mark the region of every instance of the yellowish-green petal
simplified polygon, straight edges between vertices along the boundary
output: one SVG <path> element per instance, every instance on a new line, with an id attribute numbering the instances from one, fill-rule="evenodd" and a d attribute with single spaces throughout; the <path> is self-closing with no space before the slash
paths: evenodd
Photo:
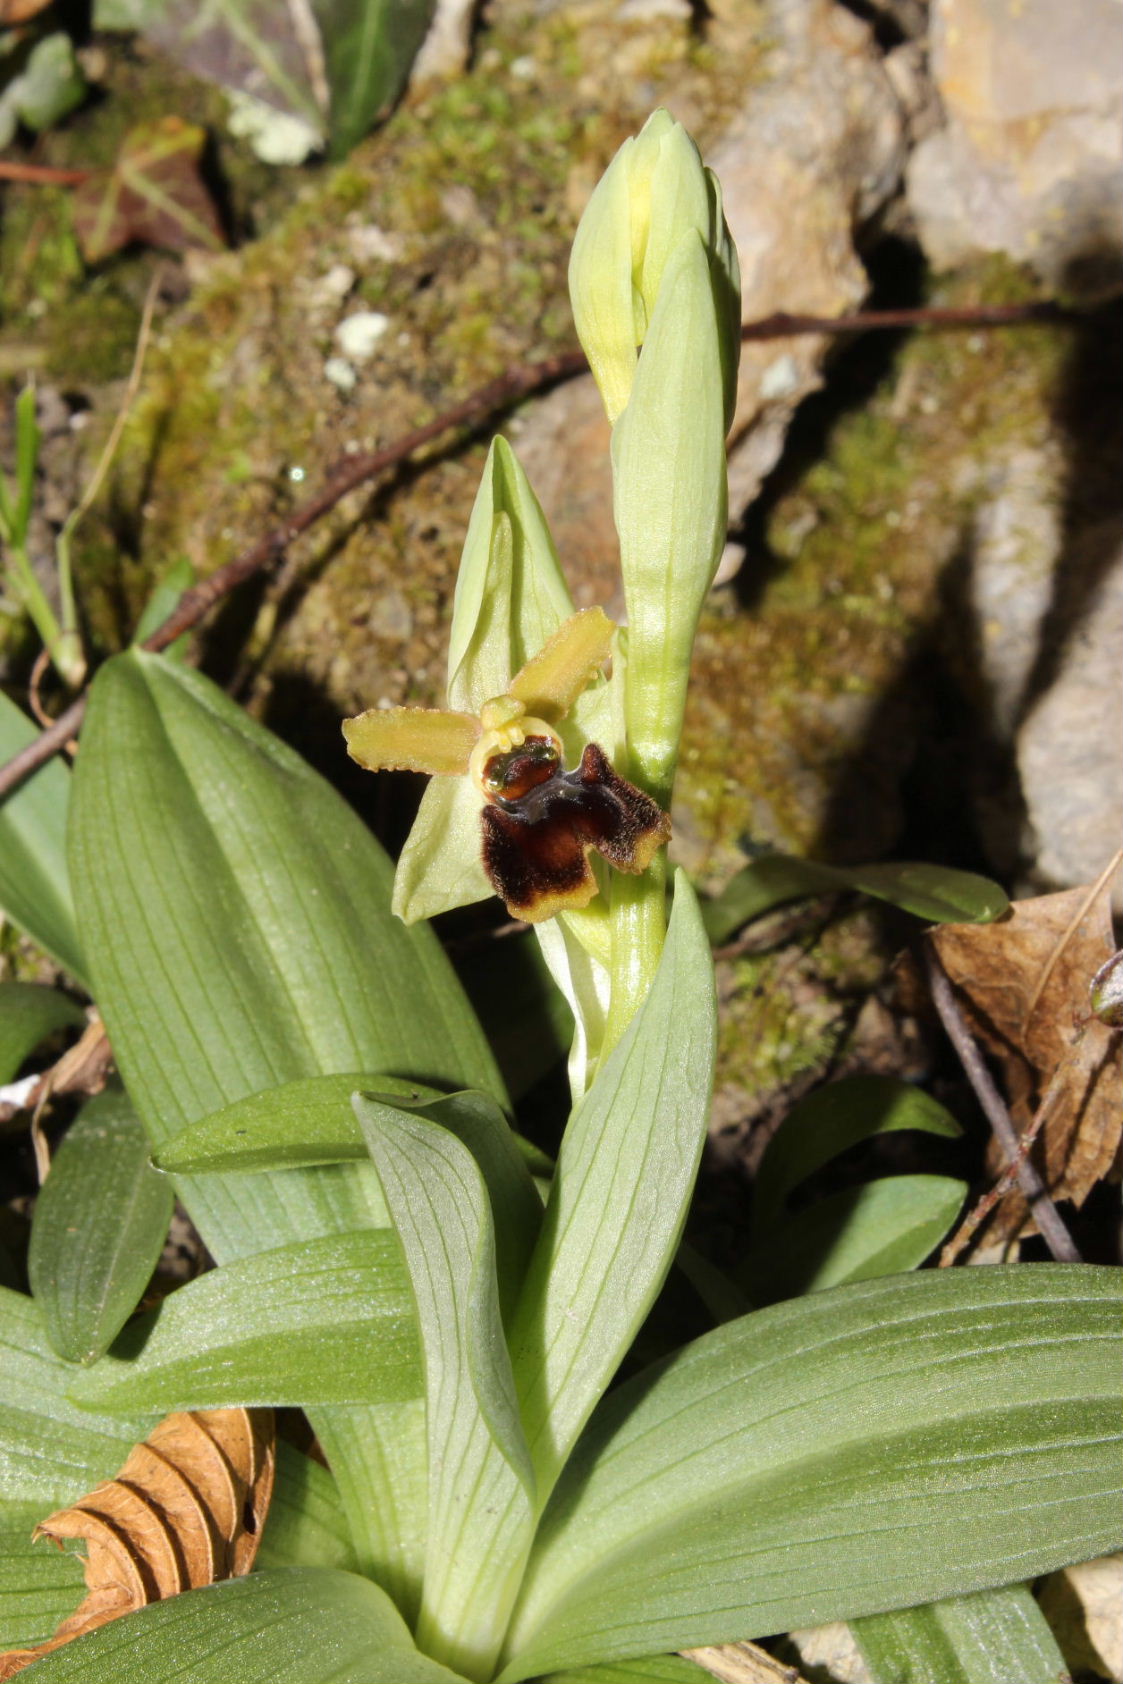
<path id="1" fill-rule="evenodd" d="M 398 861 L 391 909 L 407 924 L 492 897 L 495 892 L 484 871 L 481 850 L 480 809 L 485 799 L 468 777 L 431 780 L 425 791 L 412 829 Z"/>
<path id="2" fill-rule="evenodd" d="M 564 622 L 535 656 L 531 657 L 511 681 L 508 693 L 523 704 L 529 714 L 555 720 L 565 716 L 604 666 L 610 656 L 614 625 L 601 608 L 593 607 L 579 612 Z"/>
<path id="3" fill-rule="evenodd" d="M 390 709 L 372 709 L 344 721 L 342 728 L 350 756 L 369 770 L 409 770 L 434 775 L 465 775 L 471 753 L 480 732 L 480 721 L 472 715 L 441 710 L 402 707 Z"/>

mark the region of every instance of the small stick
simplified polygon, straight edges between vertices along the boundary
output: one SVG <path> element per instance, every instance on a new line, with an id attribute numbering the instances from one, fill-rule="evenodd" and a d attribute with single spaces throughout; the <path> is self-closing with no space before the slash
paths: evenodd
<path id="1" fill-rule="evenodd" d="M 34 661 L 29 681 L 29 702 L 33 713 L 40 726 L 45 728 L 51 725 L 52 721 L 43 704 L 41 696 L 41 684 L 51 659 L 48 649 L 44 646 L 39 652 Z"/>
<path id="2" fill-rule="evenodd" d="M 1083 1034 L 1081 1028 L 1068 1053 L 1058 1067 L 1028 1128 L 1020 1137 L 1016 1154 L 992 1188 L 982 1195 L 951 1238 L 942 1248 L 938 1266 L 942 1268 L 951 1266 L 984 1220 L 1015 1183 L 1038 1135 L 1055 1108 L 1069 1078 L 1073 1052 Z"/>
<path id="3" fill-rule="evenodd" d="M 826 317 L 778 312 L 742 326 L 741 336 L 746 342 L 805 334 L 839 334 L 872 330 L 898 330 L 916 328 L 948 329 L 1064 322 L 1074 319 L 1073 313 L 1050 301 L 1026 301 L 1007 305 L 946 307 L 915 307 L 865 311 L 834 317 Z"/>
<path id="4" fill-rule="evenodd" d="M 88 169 L 54 167 L 0 159 L 0 179 L 40 184 L 77 185 L 87 180 L 94 172 Z"/>
<path id="5" fill-rule="evenodd" d="M 1080 1262 L 1080 1255 L 1035 1166 L 1020 1154 L 1020 1138 L 955 999 L 952 986 L 935 952 L 926 945 L 925 964 L 930 992 L 938 1013 L 982 1108 L 1028 1203 L 1051 1255 L 1056 1261 Z"/>
<path id="6" fill-rule="evenodd" d="M 1094 884 L 1090 886 L 1076 913 L 1054 948 L 1038 979 L 1025 1013 L 1025 1024 L 1029 1024 L 1051 975 L 1072 936 L 1096 900 L 1123 860 L 1123 848 L 1113 856 Z"/>
<path id="7" fill-rule="evenodd" d="M 433 420 L 375 453 L 354 459 L 317 498 L 299 507 L 283 526 L 265 535 L 239 556 L 186 593 L 171 616 L 142 646 L 149 651 L 159 651 L 196 625 L 219 599 L 279 557 L 293 538 L 307 529 L 351 490 L 404 459 L 448 429 L 477 420 L 587 370 L 587 362 L 582 352 L 569 352 L 512 368 Z M 1048 303 L 1026 303 L 994 307 L 928 308 L 874 311 L 833 318 L 778 313 L 742 327 L 743 340 L 765 340 L 812 333 L 835 334 L 881 329 L 996 326 L 1069 319 L 1065 312 Z M 35 741 L 0 768 L 0 801 L 62 748 L 79 730 L 85 711 L 85 692 Z"/>
<path id="8" fill-rule="evenodd" d="M 94 471 L 77 505 L 68 518 L 66 528 L 69 533 L 93 503 L 113 460 L 140 385 L 158 292 L 164 278 L 165 265 L 160 263 L 153 272 L 146 293 L 130 372 L 123 397 L 111 430 Z"/>

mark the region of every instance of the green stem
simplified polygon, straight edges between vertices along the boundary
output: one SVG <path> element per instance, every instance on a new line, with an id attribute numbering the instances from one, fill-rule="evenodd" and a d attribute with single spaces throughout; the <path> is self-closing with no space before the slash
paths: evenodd
<path id="1" fill-rule="evenodd" d="M 78 687 L 85 675 L 85 664 L 75 629 L 60 624 L 37 578 L 25 547 L 11 544 L 7 553 L 7 569 L 10 586 L 30 617 L 59 674 L 69 686 Z"/>
<path id="2" fill-rule="evenodd" d="M 638 877 L 615 874 L 610 918 L 612 943 L 610 975 L 611 983 L 610 1002 L 601 1054 L 602 1060 L 620 1040 L 635 1013 L 644 1000 L 657 972 L 666 933 L 666 857 L 662 851 L 647 871 Z"/>

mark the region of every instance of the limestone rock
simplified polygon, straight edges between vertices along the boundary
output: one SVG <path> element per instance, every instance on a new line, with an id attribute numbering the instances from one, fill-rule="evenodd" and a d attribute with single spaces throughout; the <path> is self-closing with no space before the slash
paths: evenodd
<path id="1" fill-rule="evenodd" d="M 1060 7 L 1052 0 L 932 0 L 931 70 L 947 116 L 947 127 L 926 138 L 913 153 L 908 170 L 908 198 L 923 246 L 936 267 L 949 268 L 977 252 L 1001 252 L 1032 265 L 1050 284 L 1092 297 L 1120 290 L 1123 219 L 1118 180 L 1123 159 L 1123 11 L 1117 0 L 1077 0 Z"/>
<path id="2" fill-rule="evenodd" d="M 832 316 L 858 309 L 867 291 L 867 276 L 855 249 L 855 235 L 895 194 L 904 164 L 904 115 L 868 28 L 847 10 L 815 0 L 782 0 L 771 8 L 769 26 L 777 41 L 765 86 L 752 89 L 743 108 L 708 160 L 722 182 L 726 215 L 738 249 L 742 272 L 742 320 L 748 322 L 781 311 Z M 748 506 L 778 459 L 794 409 L 819 384 L 826 341 L 814 335 L 743 345 L 730 454 L 730 508 L 735 515 Z"/>
<path id="3" fill-rule="evenodd" d="M 1113 557 L 1060 650 L 1057 677 L 1030 709 L 1017 737 L 1017 763 L 1032 841 L 1035 880 L 1043 887 L 1067 887 L 1094 881 L 1123 841 L 1123 753 L 1119 733 L 1119 676 L 1123 668 L 1123 556 L 1114 522 L 1109 529 L 1086 533 L 1083 547 L 1103 554 L 1110 543 Z"/>

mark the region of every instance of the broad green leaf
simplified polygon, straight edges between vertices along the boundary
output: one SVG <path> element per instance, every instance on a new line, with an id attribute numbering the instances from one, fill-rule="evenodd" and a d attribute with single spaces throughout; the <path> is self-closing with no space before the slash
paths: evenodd
<path id="1" fill-rule="evenodd" d="M 961 1126 L 941 1104 L 916 1086 L 897 1078 L 874 1075 L 858 1075 L 823 1085 L 795 1105 L 769 1143 L 762 1158 L 754 1184 L 752 1223 L 754 1230 L 774 1228 L 784 1220 L 786 1201 L 799 1184 L 842 1152 L 862 1141 L 886 1133 L 914 1130 L 948 1138 L 961 1136 Z"/>
<path id="2" fill-rule="evenodd" d="M 157 1152 L 200 1118 L 268 1087 L 334 1072 L 374 1070 L 448 1090 L 474 1086 L 503 1096 L 489 1051 L 430 929 L 405 930 L 387 911 L 392 870 L 378 845 L 339 796 L 276 738 L 251 721 L 200 674 L 134 651 L 108 662 L 95 679 L 84 730 L 71 835 L 73 872 L 86 942 L 96 955 L 94 988 L 123 1076 Z M 408 1605 L 416 1594 L 424 1520 L 423 1410 L 416 1400 L 369 1410 L 315 1410 L 313 1424 L 343 1493 L 360 1561 Z M 180 1182 L 178 1192 L 217 1261 L 375 1223 L 383 1206 L 372 1167 L 347 1164 L 250 1178 L 213 1176 Z"/>
<path id="3" fill-rule="evenodd" d="M 494 1266 L 497 1277 L 500 1309 L 505 1323 L 510 1321 L 542 1223 L 542 1202 L 531 1174 L 536 1167 L 554 1171 L 549 1160 L 536 1164 L 544 1156 L 512 1132 L 499 1105 L 486 1094 L 470 1091 L 427 1099 L 390 1099 L 384 1094 L 365 1092 L 354 1097 L 354 1114 L 369 1149 L 370 1129 L 384 1123 L 394 1132 L 400 1120 L 413 1118 L 433 1123 L 455 1136 L 473 1157 L 487 1191 L 494 1234 Z"/>
<path id="4" fill-rule="evenodd" d="M 402 1248 L 416 1305 L 426 1400 L 429 1477 L 429 1528 L 417 1638 L 425 1649 L 476 1677 L 487 1676 L 494 1662 L 517 1589 L 533 1526 L 533 1474 L 518 1411 L 497 1291 L 495 1238 L 488 1184 L 473 1154 L 445 1128 L 356 1096 L 355 1106 Z"/>
<path id="5" fill-rule="evenodd" d="M 133 635 L 133 642 L 139 645 L 159 629 L 177 608 L 182 597 L 196 582 L 196 569 L 188 557 L 182 555 L 166 569 L 157 580 L 141 614 Z M 179 660 L 185 658 L 189 644 L 188 634 L 184 633 L 165 651 L 165 658 Z"/>
<path id="6" fill-rule="evenodd" d="M 0 1082 L 6 1083 L 14 1077 L 24 1062 L 40 1043 L 59 1030 L 68 1027 L 85 1027 L 86 1015 L 77 1004 L 59 991 L 42 985 L 22 982 L 0 982 Z"/>
<path id="7" fill-rule="evenodd" d="M 399 1402 L 419 1395 L 421 1386 L 412 1303 L 397 1241 L 388 1231 L 368 1229 L 289 1245 L 223 1266 L 178 1289 L 155 1310 L 129 1324 L 108 1356 L 73 1380 L 71 1395 L 84 1406 L 115 1409 L 198 1409 L 230 1405 Z"/>
<path id="8" fill-rule="evenodd" d="M 112 1088 L 88 1102 L 60 1146 L 36 1203 L 27 1264 L 32 1292 L 42 1308 L 49 1339 L 59 1355 L 72 1362 L 91 1363 L 108 1348 L 138 1304 L 159 1259 L 173 1214 L 174 1196 L 171 1181 L 150 1167 L 147 1136 L 126 1095 Z"/>
<path id="9" fill-rule="evenodd" d="M 675 1655 L 662 1655 L 639 1660 L 626 1660 L 602 1663 L 552 1672 L 540 1680 L 538 1684 L 705 1684 L 714 1675 L 682 1657 Z"/>
<path id="10" fill-rule="evenodd" d="M 411 66 L 427 30 L 434 8 L 434 0 L 314 0 L 313 9 L 320 25 L 326 68 L 331 91 L 330 118 L 331 155 L 341 158 L 385 115 L 404 87 Z"/>
<path id="11" fill-rule="evenodd" d="M 0 909 L 81 981 L 85 970 L 75 923 L 65 852 L 70 774 L 60 758 L 53 759 L 0 804 Z M 39 737 L 39 728 L 0 691 L 0 759 L 6 761 Z"/>
<path id="12" fill-rule="evenodd" d="M 4 1374 L 0 1402 L 0 1503 L 38 1507 L 42 1516 L 77 1499 L 99 1481 L 114 1476 L 134 1443 L 144 1439 L 158 1416 L 139 1414 L 131 1418 L 88 1412 L 78 1408 L 66 1395 L 77 1371 L 49 1348 L 41 1310 L 30 1297 L 0 1288 L 0 1373 Z"/>
<path id="13" fill-rule="evenodd" d="M 1061 1684 L 1068 1676 L 1067 1666 L 1044 1616 L 1026 1585 L 1015 1585 L 855 1621 L 851 1629 L 876 1684 Z"/>
<path id="14" fill-rule="evenodd" d="M 269 1088 L 228 1105 L 184 1130 L 156 1155 L 156 1164 L 171 1174 L 258 1173 L 267 1169 L 295 1168 L 350 1161 L 367 1162 L 369 1155 L 350 1103 L 354 1092 L 364 1090 L 382 1090 L 408 1098 L 438 1098 L 436 1089 L 378 1074 L 346 1073 L 301 1079 Z"/>
<path id="15" fill-rule="evenodd" d="M 755 1246 L 736 1278 L 745 1285 L 751 1301 L 758 1305 L 847 1283 L 903 1272 L 918 1267 L 944 1239 L 962 1209 L 969 1187 L 962 1180 L 938 1175 L 917 1174 L 886 1177 L 862 1186 L 842 1189 L 799 1211 Z"/>
<path id="16" fill-rule="evenodd" d="M 541 1495 L 545 1495 L 586 1420 L 608 1384 L 662 1285 L 680 1236 L 706 1132 L 717 1022 L 712 965 L 694 894 L 680 872 L 664 954 L 648 997 L 572 1117 L 563 1140 L 543 1226 L 510 1335 L 515 1377 Z"/>
<path id="17" fill-rule="evenodd" d="M 369 1580 L 330 1568 L 274 1568 L 158 1601 L 68 1643 L 39 1660 L 26 1672 L 30 1684 L 181 1684 L 457 1684 L 457 1676 L 416 1650 L 407 1628 L 385 1592 Z"/>
<path id="18" fill-rule="evenodd" d="M 930 923 L 958 922 L 985 923 L 1000 918 L 1010 904 L 1000 886 L 976 874 L 924 863 L 883 863 L 851 867 L 837 867 L 776 853 L 753 861 L 734 877 L 718 897 L 705 906 L 705 920 L 711 939 L 721 944 L 741 926 L 788 901 L 838 890 L 856 890 L 894 905 Z"/>
<path id="19" fill-rule="evenodd" d="M 344 1508 L 337 1484 L 327 1469 L 283 1440 L 277 1440 L 274 1488 L 256 1562 L 259 1567 L 318 1566 L 354 1571 L 356 1566 Z"/>
<path id="20" fill-rule="evenodd" d="M 942 1239 L 961 1208 L 967 1189 L 962 1181 L 939 1175 L 900 1175 L 838 1190 L 793 1213 L 787 1208 L 790 1195 L 809 1177 L 851 1146 L 876 1135 L 912 1129 L 949 1138 L 960 1135 L 959 1123 L 936 1101 L 914 1086 L 895 1078 L 863 1074 L 820 1087 L 793 1108 L 767 1146 L 755 1181 L 751 1223 L 752 1247 L 737 1277 L 756 1304 L 918 1266 Z"/>
<path id="21" fill-rule="evenodd" d="M 42 1544 L 32 1546 L 31 1539 L 35 1527 L 49 1511 L 38 1504 L 0 1504 L 0 1653 L 9 1648 L 33 1645 L 46 1639 L 81 1601 L 85 1590 L 81 1560 L 76 1556 Z"/>
<path id="22" fill-rule="evenodd" d="M 716 1330 L 609 1395 L 567 1465 L 539 1531 L 509 1638 L 505 1681 L 535 1676 L 561 1666 L 715 1643 L 922 1603 L 1022 1579 L 1117 1548 L 1123 1531 L 1119 1448 L 1123 1329 L 1118 1271 L 1080 1266 L 1027 1265 L 925 1273 L 863 1283 L 773 1306 Z"/>
<path id="23" fill-rule="evenodd" d="M 224 243 L 223 228 L 199 167 L 206 141 L 206 130 L 170 115 L 132 128 L 123 138 L 112 169 L 94 171 L 73 190 L 73 223 L 86 262 L 95 263 L 136 241 L 175 251 L 196 248 L 220 250 Z"/>

